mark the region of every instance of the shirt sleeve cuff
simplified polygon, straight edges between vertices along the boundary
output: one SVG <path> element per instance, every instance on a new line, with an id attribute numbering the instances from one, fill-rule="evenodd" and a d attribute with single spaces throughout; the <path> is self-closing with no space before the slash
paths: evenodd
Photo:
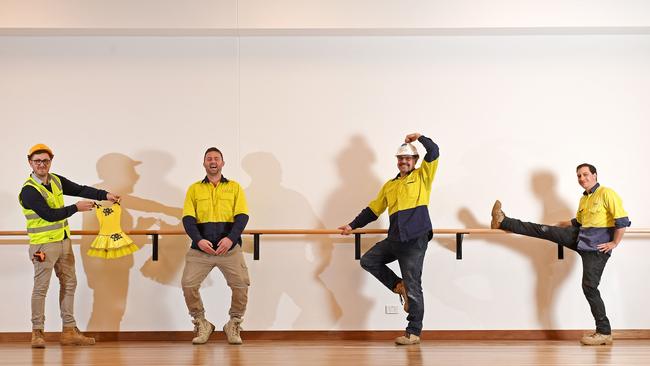
<path id="1" fill-rule="evenodd" d="M 628 217 L 623 217 L 621 218 L 616 218 L 615 221 L 615 227 L 618 228 L 623 228 L 631 226 L 631 222 Z"/>

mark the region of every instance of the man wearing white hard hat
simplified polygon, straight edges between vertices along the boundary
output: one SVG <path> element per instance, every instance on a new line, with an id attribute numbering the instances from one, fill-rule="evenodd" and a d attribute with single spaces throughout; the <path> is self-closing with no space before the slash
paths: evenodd
<path id="1" fill-rule="evenodd" d="M 438 166 L 439 148 L 432 140 L 418 133 L 413 133 L 406 136 L 405 141 L 398 149 L 396 156 L 399 173 L 384 184 L 378 195 L 351 223 L 339 227 L 343 235 L 349 235 L 353 229 L 360 228 L 375 220 L 388 208 L 390 222 L 387 238 L 377 243 L 362 256 L 360 264 L 390 290 L 400 295 L 404 303 L 404 309 L 408 314 L 408 324 L 405 334 L 395 339 L 397 345 L 419 344 L 424 312 L 424 302 L 421 281 L 423 263 L 429 240 L 432 236 L 432 227 L 428 210 L 428 206 L 432 183 Z M 424 146 L 426 153 L 419 168 L 415 168 L 419 155 L 416 148 L 410 143 L 417 140 Z M 398 261 L 402 277 L 397 276 L 386 264 Z"/>
<path id="2" fill-rule="evenodd" d="M 74 297 L 76 287 L 75 260 L 71 244 L 69 227 L 67 218 L 78 212 L 91 211 L 95 202 L 86 200 L 78 201 L 76 204 L 65 206 L 63 195 L 75 196 L 99 201 L 103 200 L 118 201 L 120 196 L 111 193 L 75 183 L 60 175 L 49 173 L 54 154 L 48 146 L 43 144 L 35 144 L 28 152 L 28 161 L 32 172 L 21 188 L 19 199 L 27 224 L 27 231 L 29 238 L 29 255 L 34 267 L 34 283 L 31 301 L 32 321 L 32 332 L 31 345 L 35 348 L 45 348 L 44 332 L 45 308 L 45 297 L 49 287 L 52 271 L 54 271 L 60 282 L 60 309 L 63 326 L 60 342 L 63 345 L 91 345 L 95 343 L 94 338 L 84 336 L 77 328 L 73 313 Z"/>

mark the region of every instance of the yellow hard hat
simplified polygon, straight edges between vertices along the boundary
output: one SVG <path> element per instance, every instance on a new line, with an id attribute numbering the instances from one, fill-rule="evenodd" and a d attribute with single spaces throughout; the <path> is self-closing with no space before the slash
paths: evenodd
<path id="1" fill-rule="evenodd" d="M 416 147 L 409 143 L 403 143 L 398 149 L 395 155 L 395 156 L 399 157 L 400 156 L 419 156 Z"/>
<path id="2" fill-rule="evenodd" d="M 50 156 L 53 156 L 54 155 L 52 151 L 47 145 L 39 143 L 31 147 L 28 154 L 28 157 L 30 157 L 37 151 L 44 151 L 48 152 Z"/>

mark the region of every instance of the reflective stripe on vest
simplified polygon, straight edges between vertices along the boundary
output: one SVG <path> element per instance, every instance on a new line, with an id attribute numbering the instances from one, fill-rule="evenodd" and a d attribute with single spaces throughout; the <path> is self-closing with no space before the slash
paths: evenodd
<path id="1" fill-rule="evenodd" d="M 68 224 L 67 220 L 62 221 L 64 222 L 58 222 L 54 224 L 48 226 L 44 226 L 33 228 L 27 228 L 27 232 L 30 233 L 41 233 L 57 229 L 66 227 Z"/>
<path id="2" fill-rule="evenodd" d="M 63 240 L 64 237 L 70 235 L 68 223 L 67 219 L 54 222 L 47 221 L 43 219 L 34 211 L 23 206 L 23 213 L 27 221 L 27 232 L 30 240 L 30 244 L 41 244 Z M 52 192 L 48 191 L 43 185 L 39 184 L 30 176 L 22 187 L 28 185 L 35 188 L 41 195 L 49 206 L 55 209 L 64 207 L 62 184 L 60 180 L 56 175 L 50 174 L 49 181 L 51 182 Z"/>

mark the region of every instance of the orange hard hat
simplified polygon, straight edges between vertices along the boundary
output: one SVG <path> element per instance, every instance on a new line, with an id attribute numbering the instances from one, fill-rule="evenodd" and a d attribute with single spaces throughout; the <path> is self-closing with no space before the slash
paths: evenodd
<path id="1" fill-rule="evenodd" d="M 52 151 L 47 145 L 40 143 L 31 147 L 28 154 L 29 157 L 37 151 L 44 151 L 48 152 L 52 157 L 54 155 Z"/>

